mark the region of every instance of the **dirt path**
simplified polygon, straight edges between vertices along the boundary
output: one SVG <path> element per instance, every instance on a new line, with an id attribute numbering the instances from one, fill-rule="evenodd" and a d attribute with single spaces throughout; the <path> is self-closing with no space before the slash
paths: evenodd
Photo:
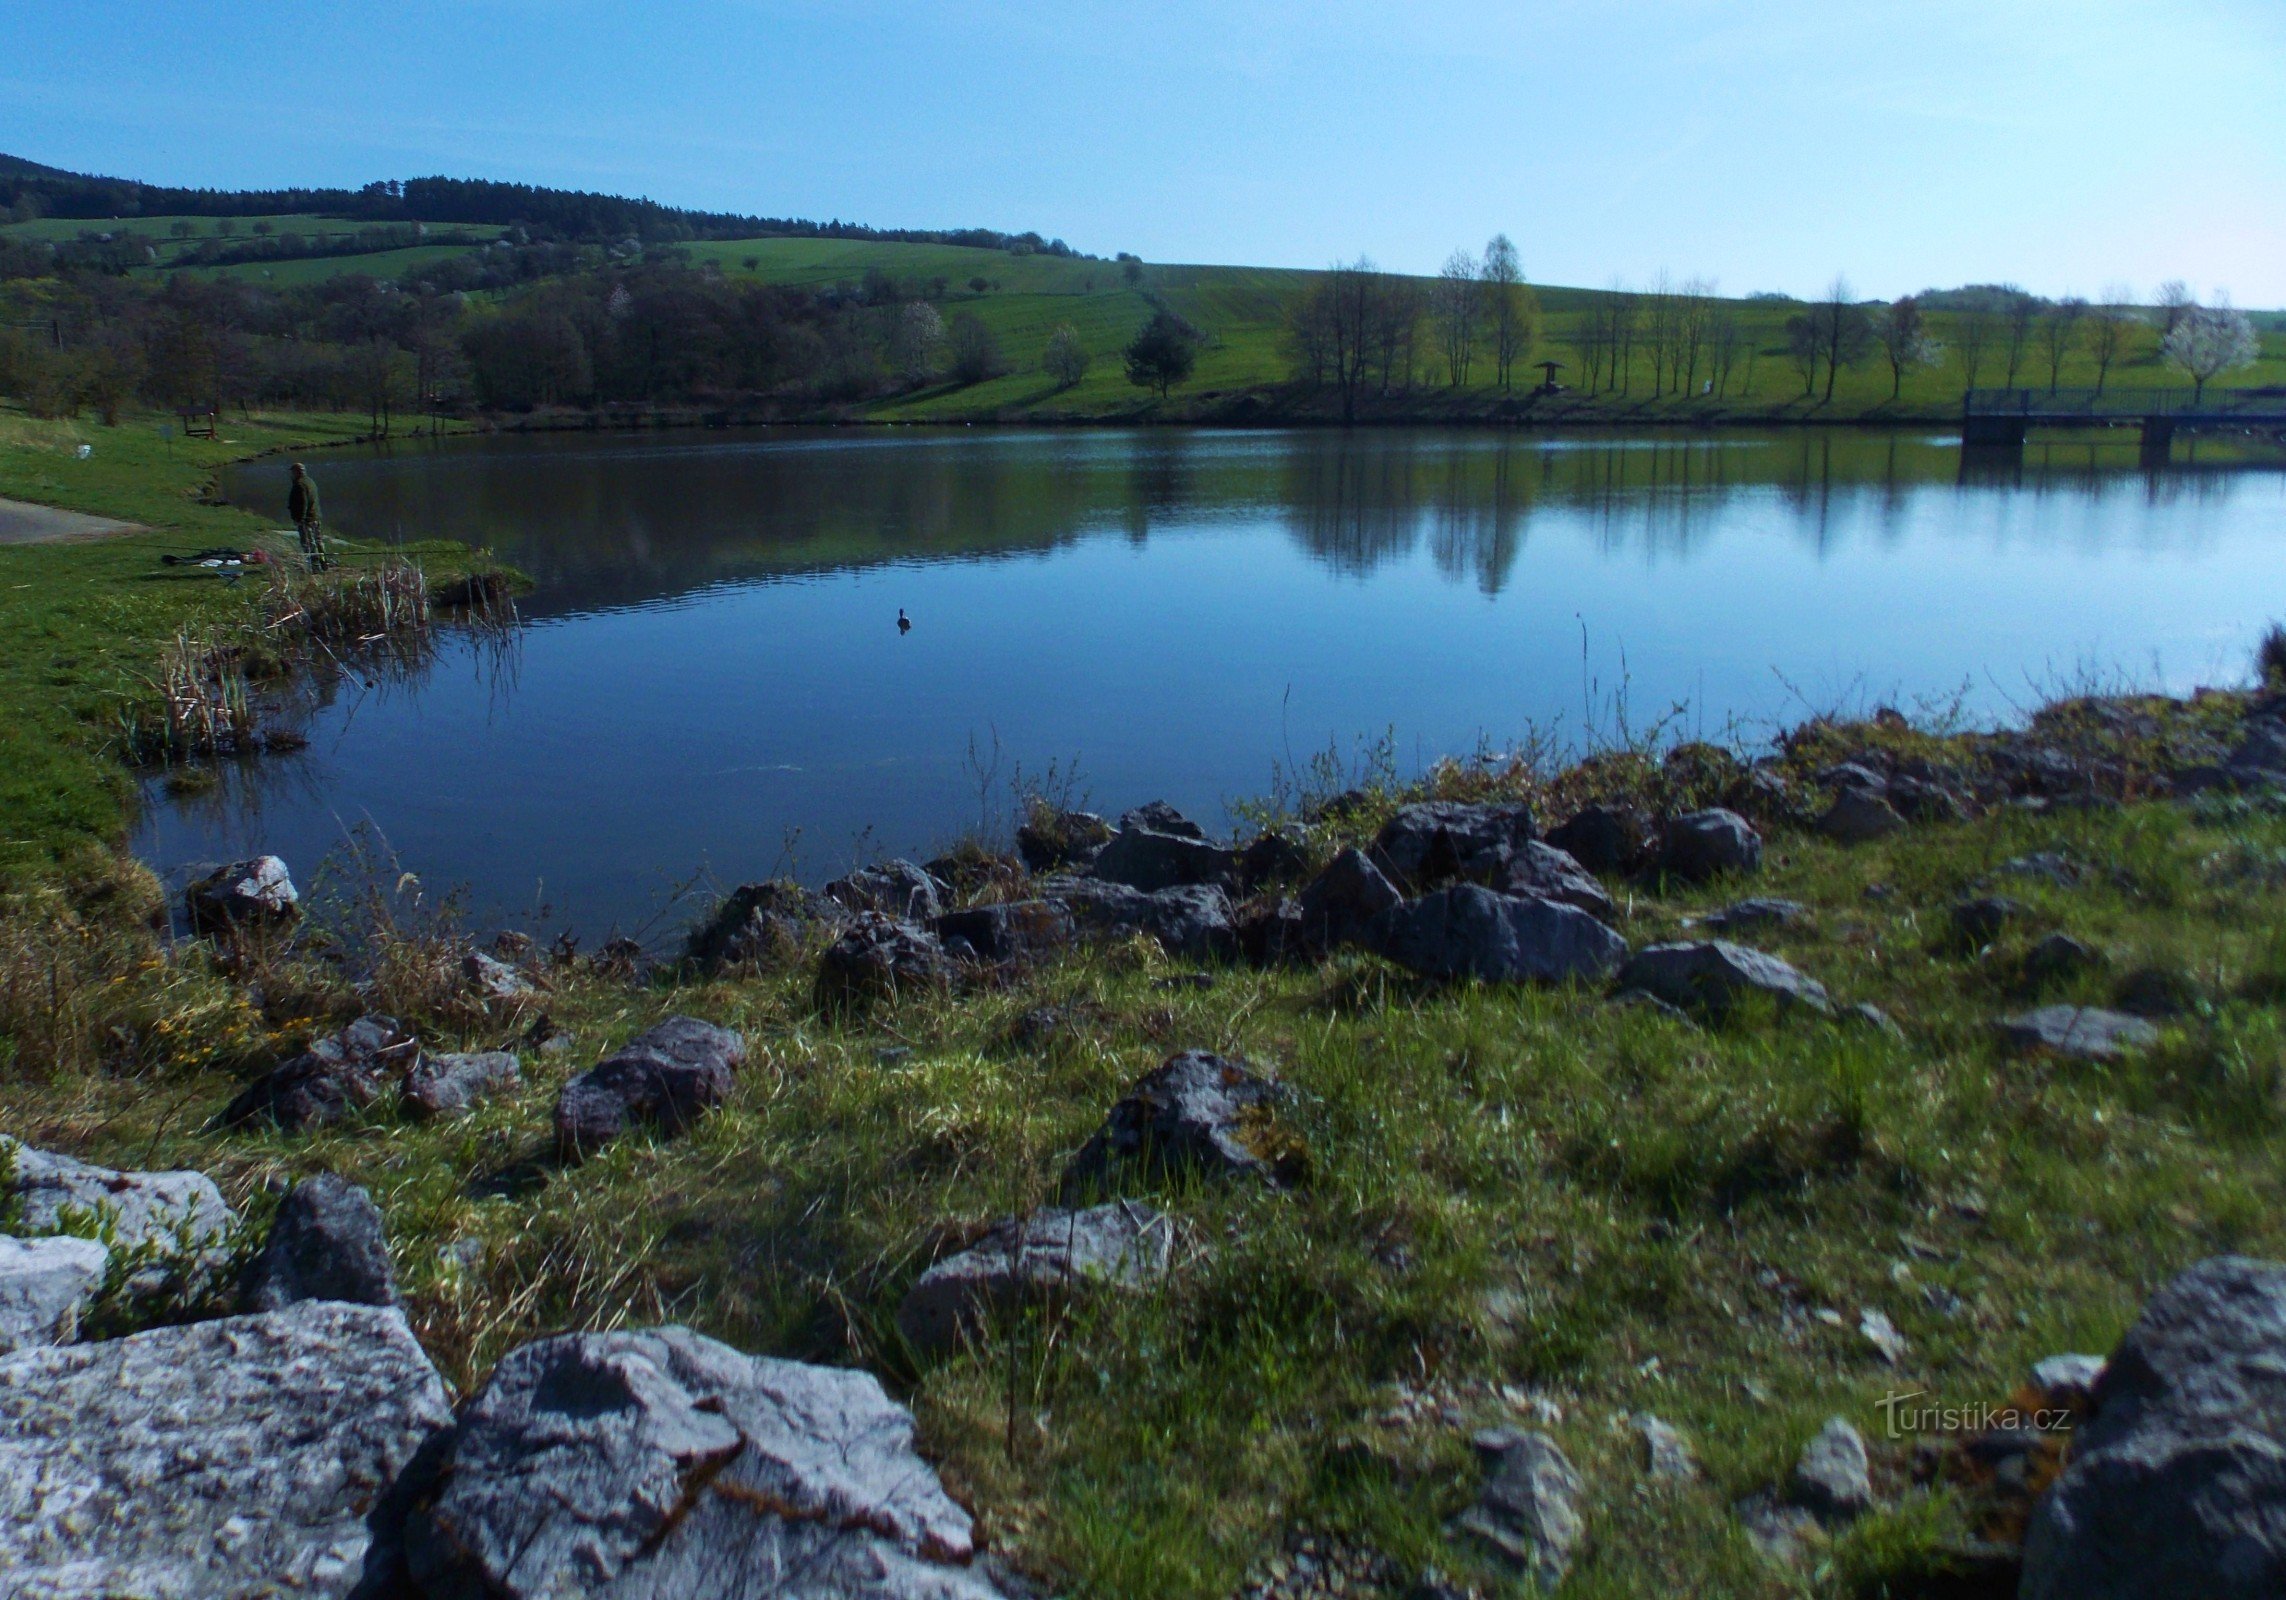
<path id="1" fill-rule="evenodd" d="M 79 513 L 36 504 L 0 499 L 0 546 L 84 541 L 143 531 L 138 524 Z"/>

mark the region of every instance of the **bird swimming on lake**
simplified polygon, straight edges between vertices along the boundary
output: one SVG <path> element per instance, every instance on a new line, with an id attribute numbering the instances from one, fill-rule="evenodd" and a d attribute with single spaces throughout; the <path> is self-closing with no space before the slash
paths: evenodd
<path id="1" fill-rule="evenodd" d="M 898 612 L 897 623 L 898 629 L 901 635 L 909 633 L 913 625 L 901 606 Z"/>

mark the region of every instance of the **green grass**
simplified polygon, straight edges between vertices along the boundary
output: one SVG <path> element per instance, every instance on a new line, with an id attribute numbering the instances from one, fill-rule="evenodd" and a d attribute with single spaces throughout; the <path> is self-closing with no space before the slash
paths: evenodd
<path id="1" fill-rule="evenodd" d="M 956 1000 L 912 1000 L 845 1023 L 811 1009 L 806 969 L 695 985 L 628 983 L 558 966 L 546 1008 L 578 1041 L 564 1056 L 525 1055 L 526 1088 L 458 1124 L 416 1128 L 383 1111 L 311 1137 L 198 1131 L 252 1069 L 363 1003 L 391 1006 L 448 1046 L 495 1046 L 525 1019 L 476 1013 L 425 972 L 449 971 L 449 942 L 360 1001 L 326 965 L 283 957 L 259 974 L 261 1005 L 192 949 L 100 994 L 119 1066 L 0 1086 L 10 1130 L 96 1159 L 205 1167 L 258 1220 L 274 1179 L 330 1169 L 371 1187 L 386 1213 L 414 1325 L 454 1382 L 471 1385 L 513 1344 L 548 1330 L 681 1320 L 745 1348 L 873 1368 L 917 1408 L 924 1445 L 997 1546 L 1065 1592 L 1133 1597 L 1226 1596 L 1298 1529 L 1472 1579 L 1490 1576 L 1443 1529 L 1473 1491 L 1467 1431 L 1495 1421 L 1548 1426 L 1590 1483 L 1592 1541 L 1567 1595 L 1903 1595 L 1969 1521 L 1964 1502 L 1907 1485 L 1910 1443 L 1880 1437 L 1880 1398 L 1917 1387 L 1956 1403 L 2003 1400 L 2040 1355 L 2109 1347 L 2151 1287 L 2208 1253 L 2284 1254 L 2286 821 L 2269 810 L 2148 803 L 2106 813 L 1999 813 L 1853 850 L 1782 830 L 1753 889 L 1812 906 L 1807 924 L 1753 940 L 1904 1024 L 1899 1040 L 1843 1023 L 1756 1015 L 1704 1028 L 1609 1005 L 1590 991 L 1427 986 L 1362 955 L 1274 973 L 1219 968 L 1211 989 L 1160 987 L 1181 966 L 1139 946 L 1074 958 Z M 1187 1228 L 1186 1265 L 1157 1292 L 1096 1302 L 1061 1323 L 1011 1322 L 953 1358 L 920 1362 L 894 1338 L 895 1304 L 949 1232 L 1035 1204 L 1126 1084 L 1177 1048 L 1211 1048 L 1274 1068 L 1289 1081 L 1312 1175 L 1295 1193 L 1191 1187 L 1157 1194 Z M 682 1010 L 742 1028 L 754 1052 L 729 1105 L 681 1140 L 629 1139 L 576 1170 L 543 1159 L 557 1085 L 652 1019 Z M 1737 1532 L 1732 1501 L 1780 1478 L 1804 1438 L 1835 1411 L 1867 1430 L 1887 1509 L 1792 1577 L 1765 1566 Z M 2199 997 L 2151 1055 L 2103 1070 L 2004 1054 L 1987 1023 L 2038 998 L 2098 1001 L 2142 963 L 2166 966 Z M 2029 926 L 1979 958 L 1942 947 L 1951 900 L 1993 882 L 2032 908 Z M 1616 1419 L 1641 1409 L 1684 1428 L 1708 1470 L 1705 1483 L 1653 1490 Z M 2107 968 L 2035 997 L 2012 975 L 2023 944 L 2054 927 L 2104 946 Z M 1684 892 L 1637 886 L 1622 925 L 1637 944 L 1681 933 L 1686 918 L 1750 889 L 1738 881 Z M 1051 1001 L 1087 1009 L 1070 1038 L 1038 1051 L 1005 1043 L 1014 1017 Z M 1993 875 L 2002 861 L 2051 848 L 2093 868 L 2080 888 Z M 1912 1346 L 1894 1372 L 1852 1330 L 1862 1307 L 1886 1311 Z"/>
<path id="2" fill-rule="evenodd" d="M 123 839 L 134 785 L 114 746 L 122 708 L 147 693 L 162 650 L 179 628 L 217 625 L 244 612 L 255 580 L 234 589 L 202 569 L 168 569 L 159 557 L 218 544 L 293 549 L 282 508 L 246 508 L 217 503 L 210 493 L 223 462 L 290 446 L 319 446 L 362 436 L 364 419 L 340 414 L 272 415 L 225 419 L 220 440 L 182 438 L 163 416 L 133 416 L 114 429 L 91 421 L 44 421 L 0 408 L 0 495 L 138 522 L 151 531 L 91 543 L 0 547 L 0 887 L 14 888 L 59 866 L 98 862 Z M 451 551 L 416 551 L 449 563 Z"/>

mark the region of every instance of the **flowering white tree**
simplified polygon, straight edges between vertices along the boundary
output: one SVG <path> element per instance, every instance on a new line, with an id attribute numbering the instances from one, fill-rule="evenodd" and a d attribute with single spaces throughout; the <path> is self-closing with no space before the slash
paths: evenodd
<path id="1" fill-rule="evenodd" d="M 891 341 L 891 360 L 898 372 L 909 382 L 921 382 L 929 375 L 935 354 L 945 336 L 944 322 L 936 309 L 923 301 L 912 301 L 902 307 L 893 329 Z"/>
<path id="2" fill-rule="evenodd" d="M 2194 405 L 2202 401 L 2205 384 L 2224 371 L 2253 364 L 2259 353 L 2259 341 L 2246 315 L 2225 303 L 2215 306 L 2191 306 L 2183 309 L 2160 345 L 2163 357 L 2195 379 Z"/>

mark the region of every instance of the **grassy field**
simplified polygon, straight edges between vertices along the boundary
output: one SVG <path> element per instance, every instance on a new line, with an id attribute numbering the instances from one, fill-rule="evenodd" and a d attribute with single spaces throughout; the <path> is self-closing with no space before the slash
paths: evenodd
<path id="1" fill-rule="evenodd" d="M 1884 1435 L 1880 1400 L 1916 1389 L 1955 1405 L 2003 1401 L 2041 1355 L 2108 1348 L 2149 1288 L 2208 1253 L 2283 1253 L 2286 825 L 2273 809 L 2152 803 L 2112 811 L 1993 814 L 1851 850 L 1783 829 L 1759 878 L 1696 889 L 1624 883 L 1623 931 L 1638 944 L 1687 932 L 1691 917 L 1750 890 L 1802 901 L 1807 920 L 1754 941 L 1903 1024 L 1901 1033 L 1759 1011 L 1701 1025 L 1610 1004 L 1592 990 L 1427 985 L 1361 954 L 1275 971 L 1189 967 L 1140 944 L 1048 964 L 955 998 L 914 997 L 851 1021 L 813 1008 L 806 966 L 710 981 L 616 978 L 578 961 L 547 968 L 552 993 L 520 1011 L 480 1009 L 455 986 L 452 931 L 387 902 L 319 911 L 336 946 L 379 953 L 361 995 L 337 964 L 285 951 L 230 974 L 193 946 L 80 990 L 109 1067 L 0 1076 L 0 1112 L 12 1133 L 100 1160 L 206 1168 L 258 1224 L 278 1180 L 330 1169 L 368 1186 L 383 1206 L 416 1330 L 455 1383 L 473 1385 L 504 1350 L 543 1331 L 681 1320 L 745 1348 L 871 1368 L 917 1408 L 924 1445 L 999 1550 L 1064 1593 L 1134 1598 L 1231 1596 L 1303 1532 L 1384 1561 L 1391 1596 L 1426 1569 L 1501 1593 L 1482 1551 L 1446 1531 L 1475 1488 L 1466 1437 L 1489 1423 L 1546 1428 L 1589 1483 L 1589 1542 L 1566 1596 L 1933 1596 L 1981 1510 L 1964 1492 L 1910 1482 L 1911 1439 Z M 926 1263 L 984 1221 L 1042 1202 L 1061 1162 L 1137 1075 L 1179 1048 L 1210 1048 L 1279 1072 L 1296 1093 L 1284 1129 L 1308 1154 L 1295 1191 L 1185 1186 L 1147 1191 L 1183 1224 L 1182 1267 L 1154 1291 L 998 1325 L 962 1353 L 924 1360 L 898 1341 L 893 1309 Z M 525 1088 L 461 1122 L 420 1128 L 383 1111 L 307 1136 L 199 1131 L 250 1072 L 363 1007 L 392 1010 L 441 1045 L 491 1048 L 518 1037 L 538 1006 L 577 1039 L 568 1055 L 525 1054 Z M 730 1104 L 682 1140 L 630 1139 L 576 1169 L 547 1156 L 549 1103 L 559 1082 L 653 1019 L 683 1011 L 741 1028 L 753 1051 Z M 1867 1432 L 1883 1508 L 1791 1570 L 1769 1564 L 1741 1534 L 1732 1503 L 1780 1479 L 1804 1438 L 1837 1412 Z M 2008 1055 L 1987 1024 L 2035 999 L 2106 1000 L 2130 973 L 2154 973 L 2184 999 L 2157 1050 L 2101 1069 Z M 2024 923 L 1976 954 L 1946 944 L 1952 900 L 1996 885 L 2028 907 Z M 1652 1484 L 1625 1418 L 1648 1410 L 1685 1431 L 1706 1472 L 1699 1482 Z M 2043 988 L 2022 976 L 2025 946 L 2052 928 L 2101 946 L 2104 966 Z M 1447 769 L 1431 792 L 1557 795 L 1568 784 Z M 2000 873 L 2003 862 L 2048 850 L 2085 871 L 2076 888 Z M 1886 1314 L 1908 1342 L 1894 1367 L 1854 1330 L 1864 1309 Z M 1395 796 L 1307 836 L 1315 856 L 1370 828 Z M 1015 1020 L 1045 1004 L 1072 1020 L 1046 1044 L 1012 1045 Z M 2166 717 L 2194 730 L 2237 710 L 2211 701 Z"/>

